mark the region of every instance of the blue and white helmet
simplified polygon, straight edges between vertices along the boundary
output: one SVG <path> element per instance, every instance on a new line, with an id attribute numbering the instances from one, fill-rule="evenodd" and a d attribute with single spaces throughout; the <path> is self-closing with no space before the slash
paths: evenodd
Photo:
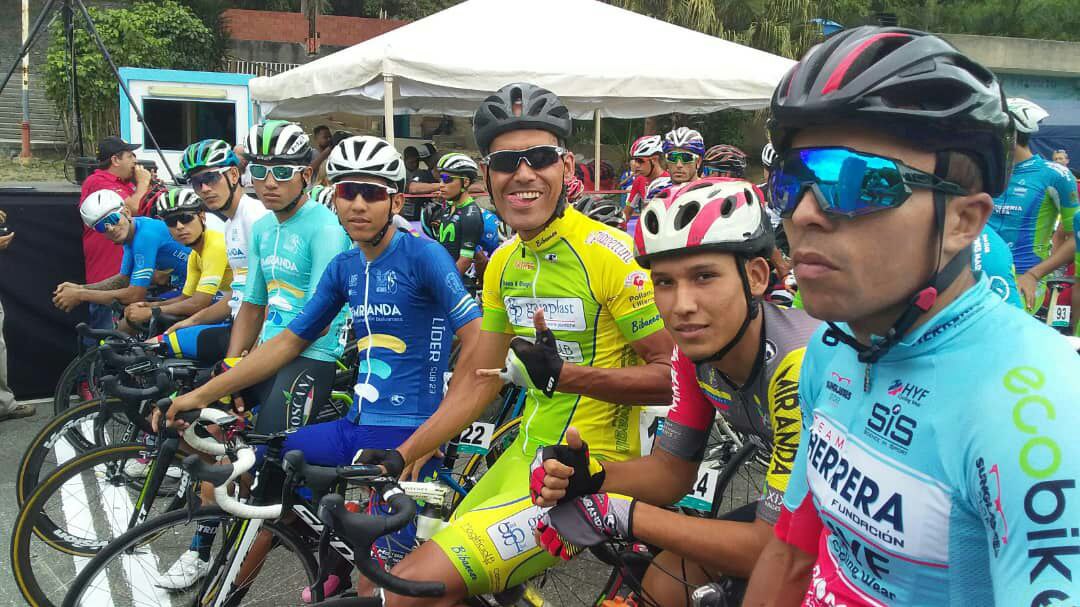
<path id="1" fill-rule="evenodd" d="M 663 145 L 663 152 L 666 153 L 674 149 L 681 149 L 689 151 L 700 156 L 704 156 L 705 152 L 705 144 L 703 138 L 699 132 L 693 129 L 686 127 L 679 127 L 665 134 Z"/>

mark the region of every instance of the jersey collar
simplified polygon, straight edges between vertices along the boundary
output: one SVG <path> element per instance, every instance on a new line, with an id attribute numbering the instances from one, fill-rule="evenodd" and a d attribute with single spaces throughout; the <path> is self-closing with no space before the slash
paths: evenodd
<path id="1" fill-rule="evenodd" d="M 560 240 L 569 227 L 572 220 L 571 215 L 579 212 L 568 206 L 562 215 L 549 223 L 542 232 L 532 239 L 528 240 L 522 239 L 522 243 L 524 247 L 532 251 L 541 251 L 551 247 Z"/>
<path id="2" fill-rule="evenodd" d="M 452 205 L 454 208 L 459 210 L 467 207 L 470 205 L 475 203 L 475 199 L 471 196 L 467 196 L 462 202 L 458 203 L 453 203 Z"/>
<path id="3" fill-rule="evenodd" d="M 377 264 L 393 255 L 394 251 L 399 247 L 403 238 L 408 237 L 405 233 L 397 229 L 396 226 L 391 226 L 390 229 L 394 230 L 390 244 L 379 254 L 379 256 L 367 263 L 370 264 Z M 360 251 L 361 257 L 364 258 L 363 251 Z"/>

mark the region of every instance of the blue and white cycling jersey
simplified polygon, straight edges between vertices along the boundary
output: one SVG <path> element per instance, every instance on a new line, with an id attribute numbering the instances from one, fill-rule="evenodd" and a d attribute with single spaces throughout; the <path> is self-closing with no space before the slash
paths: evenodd
<path id="1" fill-rule="evenodd" d="M 775 534 L 796 546 L 814 523 L 817 561 L 804 605 L 1005 606 L 1042 606 L 1073 604 L 1080 596 L 1080 489 L 1080 444 L 1075 435 L 1080 423 L 1080 360 L 1061 336 L 993 294 L 984 277 L 949 306 L 916 329 L 873 365 L 860 364 L 853 348 L 822 342 L 823 327 L 808 345 L 800 380 L 803 434 Z"/>
<path id="2" fill-rule="evenodd" d="M 358 341 L 359 370 L 353 409 L 348 416 L 352 422 L 375 426 L 418 427 L 434 413 L 443 395 L 443 376 L 448 366 L 453 336 L 460 328 L 481 315 L 475 300 L 466 292 L 453 260 L 440 244 L 396 231 L 390 244 L 374 261 L 368 262 L 360 249 L 353 249 L 339 255 L 330 262 L 312 298 L 288 328 L 303 339 L 316 339 L 344 304 L 348 304 L 353 329 Z"/>
<path id="3" fill-rule="evenodd" d="M 1052 235 L 1059 217 L 1068 232 L 1072 232 L 1074 216 L 1079 208 L 1076 180 L 1066 167 L 1045 160 L 1037 155 L 1015 165 L 1005 192 L 994 200 L 994 210 L 988 223 L 1008 244 L 1012 251 L 1017 273 L 1022 274 L 1048 257 Z"/>
<path id="4" fill-rule="evenodd" d="M 174 240 L 165 223 L 158 219 L 143 217 L 133 217 L 133 236 L 124 244 L 120 273 L 129 277 L 131 286 L 150 287 L 155 270 L 171 270 L 170 283 L 175 287 L 181 287 L 185 284 L 188 258 L 190 249 Z"/>
<path id="5" fill-rule="evenodd" d="M 1015 278 L 1015 269 L 1012 255 L 1006 242 L 989 226 L 985 226 L 981 234 L 972 244 L 972 250 L 971 269 L 976 272 L 985 272 L 989 280 L 991 289 L 1009 303 L 1021 309 L 1024 307 Z"/>

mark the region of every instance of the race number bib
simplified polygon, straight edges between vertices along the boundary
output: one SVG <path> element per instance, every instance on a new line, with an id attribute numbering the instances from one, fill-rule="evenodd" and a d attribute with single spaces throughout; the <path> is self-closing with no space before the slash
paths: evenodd
<path id="1" fill-rule="evenodd" d="M 475 422 L 465 428 L 458 438 L 458 451 L 461 453 L 487 455 L 489 450 L 491 441 L 495 428 L 494 424 L 482 422 Z"/>
<path id="2" fill-rule="evenodd" d="M 1055 305 L 1053 308 L 1053 314 L 1051 320 L 1051 325 L 1056 328 L 1066 327 L 1069 325 L 1071 318 L 1071 307 L 1068 305 Z"/>
<path id="3" fill-rule="evenodd" d="M 692 491 L 678 502 L 677 506 L 689 508 L 706 512 L 711 511 L 712 506 L 719 480 L 720 471 L 712 468 L 707 468 L 703 466 L 699 470 Z"/>

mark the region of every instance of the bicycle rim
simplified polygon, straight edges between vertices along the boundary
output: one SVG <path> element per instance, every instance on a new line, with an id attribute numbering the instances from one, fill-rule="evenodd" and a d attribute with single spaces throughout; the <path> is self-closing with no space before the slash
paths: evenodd
<path id="1" fill-rule="evenodd" d="M 177 511 L 155 518 L 123 535 L 91 561 L 71 585 L 72 593 L 64 599 L 64 606 L 93 606 L 109 602 L 117 607 L 208 605 L 220 604 L 239 607 L 303 605 L 300 592 L 314 581 L 317 566 L 307 543 L 285 527 L 273 521 L 254 521 L 233 518 L 216 507 L 198 509 L 189 521 L 187 511 Z M 196 525 L 216 520 L 219 526 L 209 561 L 214 566 L 206 577 L 186 589 L 166 590 L 156 585 L 180 555 L 188 550 Z M 245 530 L 256 536 L 255 528 L 272 545 L 261 567 L 246 588 L 228 587 L 226 594 L 218 596 L 222 578 L 238 558 L 238 550 L 249 545 L 240 540 Z"/>
<path id="2" fill-rule="evenodd" d="M 72 404 L 72 397 L 79 397 L 78 388 L 81 381 L 87 381 L 89 390 L 92 396 L 96 398 L 103 396 L 103 392 L 97 378 L 101 367 L 98 353 L 99 347 L 95 346 L 77 357 L 65 368 L 58 381 L 54 394 L 54 414 L 58 415 L 69 408 Z"/>
<path id="3" fill-rule="evenodd" d="M 67 461 L 78 455 L 99 447 L 131 442 L 136 435 L 136 431 L 123 414 L 112 414 L 100 430 L 93 427 L 101 414 L 104 401 L 95 399 L 69 409 L 53 419 L 34 437 L 20 461 L 16 482 L 17 503 L 21 506 L 37 486 Z"/>

